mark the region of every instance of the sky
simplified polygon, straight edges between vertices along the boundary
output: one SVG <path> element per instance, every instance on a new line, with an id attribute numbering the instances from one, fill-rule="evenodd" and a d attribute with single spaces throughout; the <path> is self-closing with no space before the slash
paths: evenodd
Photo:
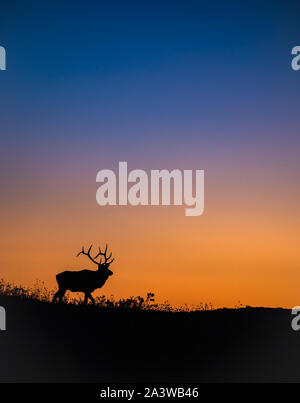
<path id="1" fill-rule="evenodd" d="M 157 1 L 76 1 L 68 4 L 55 0 L 45 4 L 35 1 L 18 1 L 1 1 L 0 10 L 0 43 L 7 51 L 7 71 L 0 71 L 1 204 L 0 277 L 30 286 L 39 278 L 50 290 L 56 287 L 55 274 L 66 269 L 96 268 L 82 256 L 75 258 L 82 246 L 108 244 L 116 260 L 111 267 L 114 274 L 96 295 L 127 297 L 154 292 L 158 301 L 168 300 L 173 305 L 212 303 L 215 307 L 236 305 L 239 301 L 245 305 L 290 307 L 300 305 L 299 224 L 299 111 L 300 73 L 291 69 L 291 48 L 300 44 L 299 5 L 296 1 Z M 205 169 L 205 211 L 201 217 L 186 217 L 182 206 L 99 207 L 96 202 L 96 174 L 101 169 L 117 170 L 119 161 L 128 161 L 128 169 Z"/>

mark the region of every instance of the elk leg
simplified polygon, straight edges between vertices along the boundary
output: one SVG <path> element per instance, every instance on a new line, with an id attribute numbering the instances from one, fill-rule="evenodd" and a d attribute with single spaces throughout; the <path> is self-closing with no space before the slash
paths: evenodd
<path id="1" fill-rule="evenodd" d="M 57 298 L 59 298 L 59 302 L 62 302 L 62 297 L 64 296 L 65 292 L 66 291 L 63 291 L 60 289 L 54 294 L 52 302 L 54 302 L 52 303 L 56 302 Z"/>
<path id="2" fill-rule="evenodd" d="M 88 293 L 85 293 L 84 303 L 87 304 L 88 300 Z"/>
<path id="3" fill-rule="evenodd" d="M 58 297 L 59 299 L 60 304 L 62 301 L 62 299 L 66 291 L 67 290 L 62 290 L 60 289 L 54 294 L 52 302 L 54 303 L 57 299 Z"/>
<path id="4" fill-rule="evenodd" d="M 59 289 L 54 295 L 52 301 L 54 304 L 59 295 Z"/>
<path id="5" fill-rule="evenodd" d="M 66 290 L 61 290 L 59 293 L 59 302 L 61 303 L 64 296 L 67 290 L 65 289 Z"/>
<path id="6" fill-rule="evenodd" d="M 88 297 L 91 301 L 94 305 L 95 303 L 94 298 L 92 296 L 90 292 L 88 295 Z"/>

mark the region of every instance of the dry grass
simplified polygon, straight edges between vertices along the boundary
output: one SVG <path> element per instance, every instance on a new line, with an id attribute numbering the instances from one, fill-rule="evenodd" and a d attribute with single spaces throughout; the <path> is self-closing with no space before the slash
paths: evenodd
<path id="1" fill-rule="evenodd" d="M 108 298 L 104 295 L 95 298 L 95 306 L 100 308 L 133 310 L 146 311 L 173 312 L 183 312 L 206 311 L 214 309 L 212 303 L 200 303 L 199 305 L 190 307 L 186 305 L 179 307 L 172 307 L 168 301 L 161 303 L 156 303 L 154 294 L 149 292 L 145 298 L 140 296 L 135 297 L 123 298 L 116 300 L 113 295 Z M 8 282 L 3 279 L 0 279 L 0 296 L 11 297 L 17 297 L 23 299 L 36 301 L 46 303 L 51 303 L 53 297 L 54 291 L 48 289 L 43 282 L 37 280 L 33 287 L 27 287 Z M 82 305 L 83 303 L 83 297 L 78 293 L 78 298 L 70 297 L 70 294 L 64 297 L 63 304 Z"/>

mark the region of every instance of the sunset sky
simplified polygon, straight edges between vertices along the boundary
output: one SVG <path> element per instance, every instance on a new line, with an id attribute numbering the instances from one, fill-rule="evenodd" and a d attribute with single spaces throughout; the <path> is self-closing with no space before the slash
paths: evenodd
<path id="1" fill-rule="evenodd" d="M 56 288 L 55 274 L 66 269 L 96 268 L 83 256 L 75 258 L 82 246 L 108 244 L 116 260 L 111 267 L 114 274 L 96 295 L 127 297 L 154 292 L 159 302 L 166 300 L 175 305 L 211 302 L 216 307 L 238 304 L 291 307 L 300 304 L 300 274 L 299 251 L 300 223 L 299 207 L 300 197 L 299 182 L 300 154 L 299 115 L 300 73 L 291 69 L 291 49 L 300 43 L 299 4 L 295 1 L 208 2 L 192 1 L 108 1 L 106 5 L 88 0 L 65 5 L 56 0 L 46 5 L 37 1 L 0 3 L 0 43 L 7 51 L 7 71 L 0 71 L 1 157 L 1 204 L 0 277 L 30 286 L 39 278 L 50 289 Z M 119 161 L 128 161 L 128 169 L 205 169 L 205 213 L 198 217 L 185 217 L 184 207 L 100 207 L 96 202 L 96 174 L 101 169 L 117 170 Z"/>

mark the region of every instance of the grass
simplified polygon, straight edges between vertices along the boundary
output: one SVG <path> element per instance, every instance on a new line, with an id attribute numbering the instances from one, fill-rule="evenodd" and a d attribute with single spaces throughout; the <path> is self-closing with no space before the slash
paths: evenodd
<path id="1" fill-rule="evenodd" d="M 211 303 L 201 303 L 196 306 L 192 305 L 190 308 L 187 304 L 179 307 L 174 307 L 170 305 L 168 301 L 161 303 L 155 302 L 155 294 L 150 292 L 145 297 L 139 296 L 119 299 L 115 299 L 113 295 L 107 297 L 104 295 L 94 297 L 95 301 L 95 307 L 108 309 L 119 310 L 153 311 L 162 312 L 184 312 L 207 311 L 215 309 Z M 50 290 L 39 279 L 35 282 L 33 288 L 15 284 L 0 278 L 0 296 L 11 297 L 17 297 L 26 300 L 30 300 L 38 302 L 48 303 L 52 302 L 54 291 Z M 77 298 L 73 296 L 75 294 L 69 293 L 63 298 L 63 303 L 78 306 L 84 304 L 83 297 L 81 294 L 77 293 Z M 235 308 L 239 308 L 244 307 L 239 303 Z"/>
<path id="2" fill-rule="evenodd" d="M 184 307 L 174 308 L 167 303 L 157 304 L 152 292 L 144 297 L 133 297 L 117 300 L 112 297 L 97 297 L 95 306 L 83 304 L 82 297 L 78 298 L 75 293 L 70 293 L 63 303 L 51 303 L 53 292 L 38 281 L 31 287 L 18 286 L 0 279 L 0 305 L 6 309 L 7 331 L 0 333 L 0 355 L 1 359 L 0 378 L 2 382 L 153 382 L 250 382 L 299 381 L 300 335 L 291 328 L 292 313 L 287 309 L 256 307 L 249 309 L 238 304 L 234 309 L 213 309 L 212 304 L 203 304 L 195 308 Z"/>

